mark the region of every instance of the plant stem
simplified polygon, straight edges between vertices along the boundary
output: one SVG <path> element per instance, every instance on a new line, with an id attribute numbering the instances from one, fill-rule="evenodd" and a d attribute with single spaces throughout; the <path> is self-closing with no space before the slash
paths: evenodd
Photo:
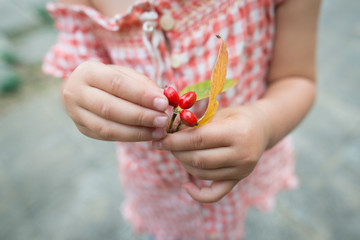
<path id="1" fill-rule="evenodd" d="M 177 113 L 173 112 L 169 127 L 169 133 L 172 133 L 172 127 L 175 119 L 177 115 Z"/>
<path id="2" fill-rule="evenodd" d="M 180 121 L 174 132 L 178 132 L 182 123 L 181 119 Z"/>

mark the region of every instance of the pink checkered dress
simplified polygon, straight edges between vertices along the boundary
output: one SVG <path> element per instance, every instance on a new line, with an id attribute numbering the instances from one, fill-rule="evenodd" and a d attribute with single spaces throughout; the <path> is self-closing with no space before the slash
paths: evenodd
<path id="1" fill-rule="evenodd" d="M 154 79 L 161 85 L 170 85 L 176 87 L 179 91 L 184 87 L 199 81 L 210 79 L 211 74 L 221 42 L 214 36 L 219 33 L 228 45 L 229 56 L 227 78 L 237 79 L 238 83 L 235 88 L 220 95 L 220 107 L 251 103 L 260 98 L 266 89 L 266 77 L 272 50 L 274 31 L 274 13 L 277 0 L 156 0 L 152 1 L 138 1 L 124 14 L 119 14 L 110 18 L 91 8 L 77 5 L 48 4 L 48 9 L 55 20 L 55 26 L 59 32 L 58 41 L 45 57 L 43 67 L 44 72 L 65 79 L 82 61 L 93 60 L 130 67 Z M 201 204 L 195 201 L 179 186 L 190 178 L 184 169 L 171 153 L 153 150 L 150 143 L 119 143 L 117 153 L 125 200 L 122 208 L 124 216 L 138 232 L 150 233 L 158 240 L 193 239 L 201 240 L 206 239 L 241 239 L 243 235 L 243 224 L 248 207 L 255 206 L 263 210 L 269 209 L 273 206 L 276 193 L 282 189 L 295 187 L 297 182 L 294 172 L 294 155 L 291 143 L 287 137 L 271 149 L 265 152 L 252 174 L 240 182 L 230 193 L 217 203 L 211 204 Z M 207 105 L 199 104 L 197 111 L 201 111 Z M 198 185 L 206 184 L 206 181 L 196 180 Z"/>

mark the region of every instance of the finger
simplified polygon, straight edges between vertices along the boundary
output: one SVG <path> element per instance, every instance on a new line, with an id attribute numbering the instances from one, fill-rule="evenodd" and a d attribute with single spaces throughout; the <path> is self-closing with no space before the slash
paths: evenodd
<path id="1" fill-rule="evenodd" d="M 183 165 L 183 166 L 187 172 L 197 179 L 206 180 L 214 180 L 212 181 L 221 180 L 234 180 L 234 176 L 236 176 L 236 180 L 239 174 L 236 168 L 229 168 L 209 169 L 202 169 L 196 168 L 190 165 L 184 164 Z"/>
<path id="2" fill-rule="evenodd" d="M 109 94 L 103 91 L 96 88 L 90 87 L 82 94 L 81 99 L 86 99 L 86 101 L 80 100 L 79 105 L 84 108 L 91 112 L 92 112 L 101 117 L 108 120 L 127 125 L 137 126 L 154 127 L 164 128 L 168 126 L 169 119 L 167 114 L 163 113 L 140 106 L 122 99 Z"/>
<path id="3" fill-rule="evenodd" d="M 202 150 L 184 151 L 176 152 L 172 152 L 175 157 L 184 164 L 200 169 L 217 169 L 221 168 L 234 167 L 235 165 L 233 156 L 237 154 L 233 152 L 232 148 L 226 147 L 222 147 L 218 148 L 213 148 Z M 239 157 L 240 160 L 240 156 Z"/>
<path id="4" fill-rule="evenodd" d="M 183 187 L 192 198 L 197 201 L 204 203 L 211 203 L 216 202 L 222 199 L 226 194 L 230 192 L 237 183 L 239 181 L 235 180 L 229 180 L 227 181 L 213 181 L 209 187 L 202 187 L 200 188 L 193 183 L 192 182 L 188 182 L 183 184 Z"/>
<path id="5" fill-rule="evenodd" d="M 74 119 L 78 126 L 83 126 L 78 129 L 85 135 L 94 138 L 103 140 L 114 141 L 139 142 L 137 141 L 149 141 L 155 139 L 160 139 L 166 136 L 166 131 L 162 128 L 153 128 L 130 126 L 121 124 L 104 119 L 84 109 L 79 108 L 78 110 L 78 119 Z"/>
<path id="6" fill-rule="evenodd" d="M 165 111 L 168 106 L 168 101 L 163 93 L 163 89 L 158 86 L 152 81 L 144 75 L 140 74 L 133 70 L 125 67 L 104 65 L 104 64 L 96 62 L 85 62 L 77 68 L 77 71 L 86 71 L 86 81 L 89 85 L 107 92 L 113 95 L 142 106 L 159 111 Z M 101 68 L 98 66 L 101 65 Z"/>
<path id="7" fill-rule="evenodd" d="M 97 134 L 95 133 L 85 126 L 81 124 L 75 123 L 76 126 L 80 132 L 86 136 L 91 138 L 101 140 L 108 141 L 110 140 L 101 137 Z"/>
<path id="8" fill-rule="evenodd" d="M 219 127 L 218 124 L 220 122 L 215 122 L 196 128 L 186 129 L 182 131 L 172 134 L 166 135 L 168 136 L 161 141 L 152 142 L 155 149 L 172 151 L 176 152 L 181 151 L 185 151 L 206 149 L 231 146 L 230 138 L 226 138 L 223 134 L 232 134 L 230 133 L 224 133 L 224 129 Z"/>

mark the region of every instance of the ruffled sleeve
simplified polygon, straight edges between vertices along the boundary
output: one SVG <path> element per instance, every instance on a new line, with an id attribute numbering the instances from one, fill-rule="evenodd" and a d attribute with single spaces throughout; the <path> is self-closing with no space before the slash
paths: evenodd
<path id="1" fill-rule="evenodd" d="M 47 6 L 48 11 L 55 21 L 55 28 L 57 29 L 58 33 L 57 41 L 47 53 L 44 58 L 42 68 L 44 73 L 57 77 L 65 79 L 69 76 L 78 65 L 85 61 L 90 60 L 100 61 L 107 64 L 111 62 L 104 48 L 94 32 L 94 26 L 90 18 L 82 11 L 87 8 L 83 6 L 67 5 L 50 3 Z"/>

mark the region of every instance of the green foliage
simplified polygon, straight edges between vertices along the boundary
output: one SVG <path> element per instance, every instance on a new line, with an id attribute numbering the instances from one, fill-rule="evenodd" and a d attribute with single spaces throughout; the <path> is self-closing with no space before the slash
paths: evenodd
<path id="1" fill-rule="evenodd" d="M 17 57 L 14 52 L 6 50 L 5 50 L 0 53 L 0 60 L 1 60 L 5 63 L 9 65 L 14 65 L 18 63 L 19 61 Z"/>
<path id="2" fill-rule="evenodd" d="M 52 18 L 47 11 L 45 7 L 46 6 L 41 5 L 40 6 L 36 6 L 35 9 L 37 15 L 41 18 L 44 23 L 49 24 L 53 24 L 53 20 Z"/>
<path id="3" fill-rule="evenodd" d="M 211 80 L 206 80 L 187 87 L 186 87 L 182 90 L 180 95 L 182 95 L 187 92 L 192 91 L 193 91 L 196 93 L 197 97 L 197 101 L 209 97 L 210 93 Z M 237 80 L 231 79 L 227 79 L 226 78 L 224 87 L 222 91 L 223 92 L 224 92 L 235 86 L 237 84 Z"/>
<path id="4" fill-rule="evenodd" d="M 13 73 L 6 75 L 0 79 L 0 92 L 3 93 L 10 93 L 14 92 L 18 90 L 21 82 L 20 78 L 17 74 Z"/>

